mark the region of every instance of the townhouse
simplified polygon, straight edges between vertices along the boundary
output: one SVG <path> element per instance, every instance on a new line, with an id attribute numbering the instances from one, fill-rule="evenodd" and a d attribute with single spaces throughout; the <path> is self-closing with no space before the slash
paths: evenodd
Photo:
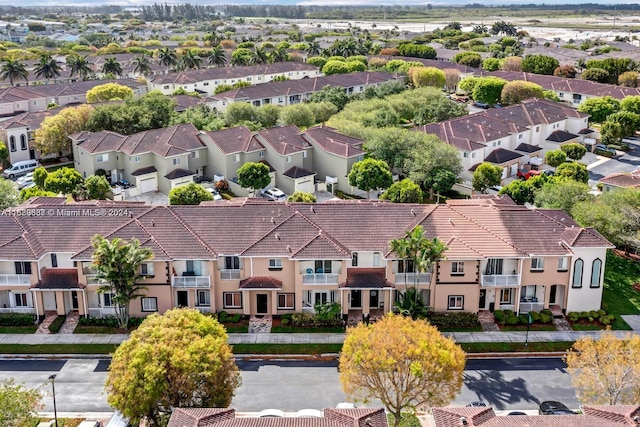
<path id="1" fill-rule="evenodd" d="M 35 132 L 40 126 L 43 120 L 47 117 L 57 114 L 61 108 L 52 109 L 30 113 L 23 113 L 4 119 L 0 119 L 0 141 L 4 142 L 9 152 L 9 156 L 8 160 L 10 164 L 20 161 L 42 158 L 41 153 L 35 148 Z M 66 152 L 60 152 L 56 154 L 59 157 L 70 154 Z"/>
<path id="2" fill-rule="evenodd" d="M 284 76 L 290 80 L 296 80 L 308 77 L 319 77 L 321 73 L 318 67 L 303 63 L 293 62 L 279 62 L 279 63 L 251 66 L 206 68 L 166 74 L 149 78 L 147 83 L 149 90 L 159 90 L 167 96 L 179 89 L 183 89 L 189 92 L 196 92 L 206 96 L 211 96 L 215 94 L 215 89 L 221 85 L 232 85 L 239 82 L 248 82 L 254 84 L 270 82 L 276 77 Z"/>
<path id="3" fill-rule="evenodd" d="M 440 205 L 409 205 L 372 201 L 332 202 L 320 204 L 272 203 L 256 199 L 205 203 L 199 206 L 151 206 L 137 203 L 93 202 L 69 204 L 62 198 L 40 198 L 0 215 L 0 312 L 22 312 L 42 315 L 46 310 L 64 314 L 76 309 L 81 315 L 106 316 L 114 314 L 112 294 L 96 292 L 99 286 L 92 265 L 91 239 L 96 233 L 109 238 L 138 239 L 154 256 L 140 267 L 146 295 L 131 303 L 132 316 L 142 316 L 180 306 L 195 307 L 203 312 L 226 311 L 230 313 L 276 315 L 304 311 L 313 312 L 317 303 L 338 302 L 344 315 L 379 315 L 392 309 L 397 296 L 415 285 L 433 310 L 445 312 L 511 309 L 521 313 L 545 308 L 568 311 L 586 311 L 600 308 L 606 251 L 611 245 L 593 229 L 579 227 L 565 212 L 554 210 L 532 210 L 514 204 L 510 199 L 499 197 L 451 201 Z M 448 246 L 444 256 L 429 272 L 420 272 L 393 253 L 389 243 L 420 224 L 427 238 L 437 237 Z"/>
<path id="4" fill-rule="evenodd" d="M 503 168 L 502 179 L 516 176 L 519 169 L 526 164 L 541 165 L 544 160 L 543 150 L 554 150 L 567 143 L 576 142 L 587 144 L 595 144 L 595 139 L 591 138 L 594 131 L 588 128 L 588 115 L 563 104 L 547 100 L 533 98 L 505 108 L 496 108 L 473 114 L 419 127 L 414 130 L 437 135 L 442 140 L 458 149 L 463 163 L 463 171 L 460 176 L 464 182 L 459 190 L 469 189 L 474 169 L 483 162 L 492 163 Z"/>
<path id="5" fill-rule="evenodd" d="M 233 192 L 238 195 L 248 195 L 248 190 L 237 185 L 237 171 L 245 162 L 264 162 L 270 167 L 271 181 L 267 188 L 277 186 L 288 194 L 298 191 L 313 193 L 318 185 L 331 191 L 339 190 L 353 192 L 346 177 L 354 163 L 364 158 L 363 141 L 341 134 L 329 127 L 319 126 L 302 131 L 294 126 L 279 127 L 253 132 L 243 126 L 215 131 L 205 132 L 198 131 L 192 124 L 182 124 L 163 129 L 151 130 L 128 136 L 109 131 L 76 133 L 71 136 L 75 167 L 83 176 L 95 175 L 101 168 L 113 183 L 125 181 L 135 187 L 128 189 L 129 195 L 158 191 L 167 194 L 172 188 L 195 180 L 212 181 L 227 180 Z"/>
<path id="6" fill-rule="evenodd" d="M 219 111 L 224 111 L 232 102 L 247 102 L 257 107 L 269 104 L 280 106 L 294 105 L 305 101 L 315 92 L 320 90 L 326 86 L 333 86 L 343 88 L 348 95 L 359 94 L 369 87 L 374 87 L 397 78 L 385 72 L 362 72 L 293 80 L 281 81 L 255 85 L 223 92 L 208 98 L 206 102 L 211 108 L 215 108 Z"/>
<path id="7" fill-rule="evenodd" d="M 4 89 L 0 89 L 0 116 L 10 116 L 26 112 L 34 112 L 45 111 L 51 105 L 62 106 L 86 103 L 86 92 L 96 86 L 114 81 L 104 80 L 93 80 L 73 83 L 61 83 L 29 86 L 11 87 Z M 114 82 L 130 87 L 133 91 L 135 96 L 141 96 L 147 92 L 147 85 L 130 79 L 120 79 Z"/>
<path id="8" fill-rule="evenodd" d="M 640 189 L 640 169 L 636 169 L 636 170 L 630 173 L 612 173 L 605 176 L 598 181 L 602 184 L 602 193 L 606 192 L 613 191 L 620 188 L 635 188 Z"/>

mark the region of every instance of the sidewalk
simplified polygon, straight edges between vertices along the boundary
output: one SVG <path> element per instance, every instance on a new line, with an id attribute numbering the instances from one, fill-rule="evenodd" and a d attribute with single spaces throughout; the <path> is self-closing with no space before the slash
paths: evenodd
<path id="1" fill-rule="evenodd" d="M 29 345 L 42 344 L 118 344 L 127 339 L 128 335 L 124 334 L 113 335 L 105 334 L 59 334 L 47 335 L 25 334 L 0 334 L 0 344 L 25 344 Z M 260 334 L 233 333 L 229 335 L 229 344 L 339 344 L 343 342 L 345 334 L 335 333 L 282 333 Z M 458 343 L 509 342 L 524 342 L 526 332 L 450 332 L 442 334 L 451 337 Z M 531 331 L 528 338 L 529 342 L 550 342 L 575 341 L 586 336 L 597 338 L 601 335 L 603 331 Z M 616 336 L 623 337 L 629 333 L 638 334 L 640 331 L 613 331 Z"/>

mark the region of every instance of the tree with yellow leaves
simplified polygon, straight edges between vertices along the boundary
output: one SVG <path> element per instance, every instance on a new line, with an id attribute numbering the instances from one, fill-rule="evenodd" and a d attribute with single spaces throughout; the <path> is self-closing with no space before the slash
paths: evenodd
<path id="1" fill-rule="evenodd" d="M 437 329 L 424 320 L 415 320 L 399 315 L 387 314 L 384 318 L 371 325 L 361 324 L 348 330 L 340 358 L 340 379 L 344 392 L 355 400 L 367 402 L 370 398 L 379 399 L 385 407 L 393 416 L 395 421 L 394 425 L 398 427 L 403 412 L 438 406 L 445 406 L 450 403 L 461 389 L 463 380 L 462 376 L 465 363 L 465 353 L 453 340 L 442 336 Z"/>
<path id="2" fill-rule="evenodd" d="M 622 339 L 617 338 L 612 332 L 607 331 L 597 341 L 590 337 L 586 337 L 576 341 L 566 358 L 568 369 L 579 400 L 585 404 L 627 405 L 640 403 L 640 336 L 633 334 L 628 334 Z"/>
<path id="3" fill-rule="evenodd" d="M 213 318 L 202 314 L 198 310 L 182 308 L 167 311 L 164 315 L 154 314 L 146 318 L 137 330 L 131 333 L 131 337 L 118 347 L 113 356 L 105 385 L 109 405 L 122 413 L 136 426 L 143 419 L 151 426 L 159 426 L 170 414 L 171 408 L 184 407 L 226 407 L 230 404 L 236 389 L 241 383 L 240 373 L 227 340 L 226 329 Z"/>
<path id="4" fill-rule="evenodd" d="M 68 136 L 74 133 L 86 130 L 86 126 L 90 116 L 94 108 L 86 104 L 78 107 L 71 107 L 61 110 L 57 115 L 46 117 L 43 121 L 40 127 L 35 133 L 35 146 L 43 155 L 60 152 L 70 149 L 70 141 Z"/>

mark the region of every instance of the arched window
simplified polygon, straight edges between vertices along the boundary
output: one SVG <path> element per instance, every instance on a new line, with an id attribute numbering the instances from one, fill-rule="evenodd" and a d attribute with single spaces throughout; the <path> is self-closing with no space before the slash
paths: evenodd
<path id="1" fill-rule="evenodd" d="M 27 143 L 26 136 L 23 134 L 21 134 L 20 137 L 21 146 L 21 150 L 27 150 Z"/>
<path id="2" fill-rule="evenodd" d="M 582 259 L 579 259 L 575 261 L 572 281 L 572 287 L 575 288 L 581 288 L 582 286 L 582 282 L 584 262 Z"/>
<path id="3" fill-rule="evenodd" d="M 12 152 L 16 151 L 16 145 L 15 136 L 11 135 L 9 139 L 10 143 L 10 149 Z"/>
<path id="4" fill-rule="evenodd" d="M 600 286 L 600 281 L 602 266 L 602 261 L 599 259 L 595 259 L 592 264 L 591 277 L 590 287 L 595 288 L 601 287 Z"/>

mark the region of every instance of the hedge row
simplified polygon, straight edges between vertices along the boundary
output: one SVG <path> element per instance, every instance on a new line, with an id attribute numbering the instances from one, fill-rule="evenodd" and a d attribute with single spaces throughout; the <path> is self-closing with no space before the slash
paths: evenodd
<path id="1" fill-rule="evenodd" d="M 528 324 L 528 314 L 523 314 L 517 315 L 511 310 L 496 310 L 494 313 L 495 320 L 499 323 L 514 326 L 519 324 L 526 325 Z M 547 309 L 544 309 L 539 312 L 533 311 L 530 312 L 533 324 L 551 324 L 553 321 L 553 315 L 551 311 Z"/>
<path id="2" fill-rule="evenodd" d="M 55 334 L 58 333 L 61 327 L 66 319 L 66 315 L 58 315 L 49 326 L 48 328 L 51 334 Z"/>
<path id="3" fill-rule="evenodd" d="M 34 326 L 34 316 L 30 314 L 8 313 L 2 313 L 0 316 L 0 326 Z"/>
<path id="4" fill-rule="evenodd" d="M 568 320 L 572 322 L 578 322 L 581 320 L 587 321 L 592 323 L 596 321 L 604 325 L 609 325 L 613 323 L 615 319 L 614 315 L 607 314 L 606 311 L 601 309 L 596 311 L 596 310 L 580 312 L 569 312 L 567 315 Z"/>
<path id="5" fill-rule="evenodd" d="M 475 327 L 479 325 L 478 316 L 476 313 L 460 312 L 444 312 L 446 313 L 429 312 L 426 318 L 432 325 L 440 329 L 447 329 L 470 328 Z"/>

